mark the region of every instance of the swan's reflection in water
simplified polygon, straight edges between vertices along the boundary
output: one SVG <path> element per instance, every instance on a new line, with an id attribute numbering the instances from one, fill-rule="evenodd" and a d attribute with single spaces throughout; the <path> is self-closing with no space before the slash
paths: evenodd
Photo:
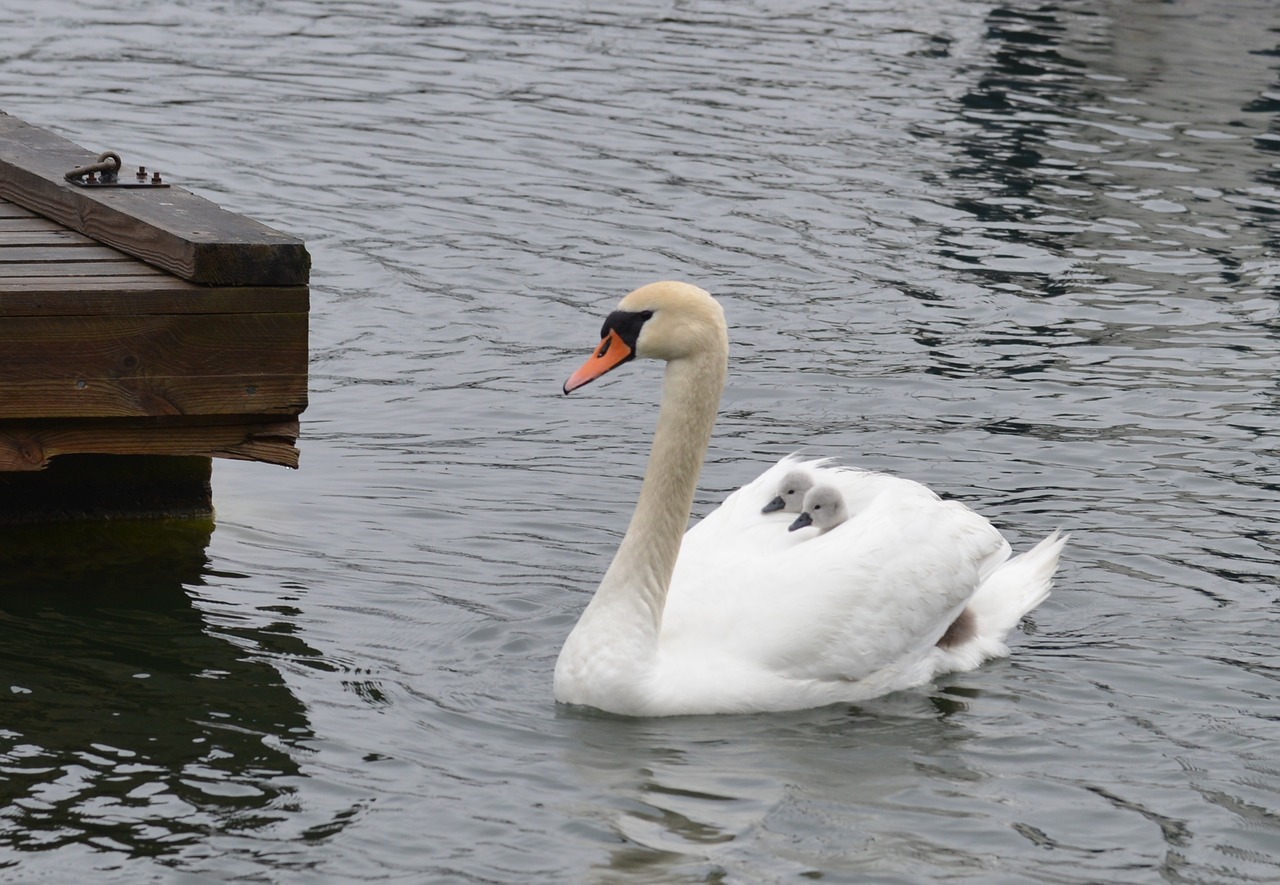
<path id="1" fill-rule="evenodd" d="M 217 832 L 244 834 L 280 819 L 293 801 L 288 780 L 299 770 L 287 747 L 310 733 L 304 710 L 274 668 L 252 655 L 266 644 L 247 629 L 216 636 L 193 604 L 189 589 L 204 583 L 211 520 L 91 523 L 7 528 L 0 540 L 0 739 L 0 844 L 12 850 L 42 850 L 78 842 L 94 849 L 155 856 L 176 852 Z"/>
<path id="2" fill-rule="evenodd" d="M 759 853 L 766 844 L 778 870 L 788 867 L 794 876 L 822 878 L 836 871 L 855 876 L 878 869 L 903 853 L 946 856 L 981 867 L 982 857 L 963 858 L 951 840 L 919 832 L 922 814 L 946 828 L 946 803 L 920 795 L 922 765 L 936 778 L 957 785 L 983 779 L 961 752 L 970 735 L 951 715 L 965 708 L 965 688 L 953 687 L 931 692 L 903 692 L 860 705 L 754 716 L 673 718 L 657 720 L 626 719 L 579 708 L 560 708 L 560 717 L 570 736 L 568 761 L 604 799 L 578 811 L 600 840 L 617 844 L 594 870 L 591 882 L 658 882 L 734 880 L 759 868 Z M 759 746 L 774 746 L 776 755 L 762 768 Z M 891 820 L 897 808 L 902 812 L 897 830 Z M 813 861 L 826 855 L 821 870 Z"/>

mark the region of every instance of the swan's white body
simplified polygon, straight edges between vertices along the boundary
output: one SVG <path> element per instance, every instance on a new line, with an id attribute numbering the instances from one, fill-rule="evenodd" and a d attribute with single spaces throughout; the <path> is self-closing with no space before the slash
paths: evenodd
<path id="1" fill-rule="evenodd" d="M 1009 545 L 991 524 L 958 502 L 946 501 L 915 481 L 793 458 L 782 459 L 686 532 L 692 499 L 725 376 L 727 337 L 719 305 L 700 289 L 680 283 L 658 283 L 635 291 L 611 318 L 639 330 L 630 345 L 636 356 L 666 359 L 663 399 L 649 465 L 630 527 L 603 581 L 559 654 L 554 683 L 556 700 L 628 715 L 660 715 L 777 711 L 859 700 L 926 683 L 942 673 L 975 667 L 986 659 L 1008 653 L 1003 640 L 1020 618 L 1046 598 L 1064 540 L 1055 533 L 1028 553 L 1011 560 Z M 817 537 L 811 529 L 788 533 L 789 513 L 760 513 L 789 471 L 810 470 L 816 481 L 838 487 L 852 516 Z M 607 337 L 596 354 L 566 385 L 567 392 L 618 364 Z M 963 611 L 966 629 L 938 644 Z"/>

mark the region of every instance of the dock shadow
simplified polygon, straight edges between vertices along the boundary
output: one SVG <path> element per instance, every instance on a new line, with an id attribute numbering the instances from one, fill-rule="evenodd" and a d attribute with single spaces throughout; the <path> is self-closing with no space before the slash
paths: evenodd
<path id="1" fill-rule="evenodd" d="M 222 830 L 244 835 L 286 817 L 299 772 L 289 746 L 311 734 L 304 708 L 272 666 L 253 653 L 253 630 L 236 629 L 235 642 L 216 634 L 193 603 L 192 589 L 204 583 L 212 519 L 112 521 L 7 527 L 0 539 L 0 803 L 0 845 L 12 850 L 48 850 L 74 843 L 139 856 L 169 855 Z"/>

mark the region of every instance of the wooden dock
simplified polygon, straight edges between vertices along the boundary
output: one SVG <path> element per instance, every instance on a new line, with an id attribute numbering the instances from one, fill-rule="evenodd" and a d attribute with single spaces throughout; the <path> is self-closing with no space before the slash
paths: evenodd
<path id="1" fill-rule="evenodd" d="M 179 187 L 143 189 L 80 188 L 64 179 L 66 171 L 94 160 L 96 153 L 0 112 L 0 521 L 21 517 L 55 485 L 82 486 L 87 463 L 94 477 L 119 474 L 95 506 L 59 505 L 54 514 L 117 515 L 135 483 L 172 485 L 175 464 L 206 489 L 205 501 L 179 510 L 208 508 L 208 458 L 226 457 L 297 467 L 298 417 L 307 405 L 308 256 L 302 242 L 224 209 Z M 103 460 L 98 456 L 124 456 L 135 460 Z"/>

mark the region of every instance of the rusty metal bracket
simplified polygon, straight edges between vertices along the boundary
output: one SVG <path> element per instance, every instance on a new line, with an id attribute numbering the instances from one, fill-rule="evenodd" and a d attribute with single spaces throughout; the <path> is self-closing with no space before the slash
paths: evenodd
<path id="1" fill-rule="evenodd" d="M 157 171 L 148 176 L 145 166 L 139 166 L 136 175 L 132 178 L 123 179 L 118 175 L 122 165 L 121 157 L 114 152 L 108 151 L 100 154 L 96 162 L 75 168 L 64 174 L 65 180 L 82 187 L 93 188 L 109 187 L 114 188 L 166 188 L 171 185 L 164 182 Z"/>

